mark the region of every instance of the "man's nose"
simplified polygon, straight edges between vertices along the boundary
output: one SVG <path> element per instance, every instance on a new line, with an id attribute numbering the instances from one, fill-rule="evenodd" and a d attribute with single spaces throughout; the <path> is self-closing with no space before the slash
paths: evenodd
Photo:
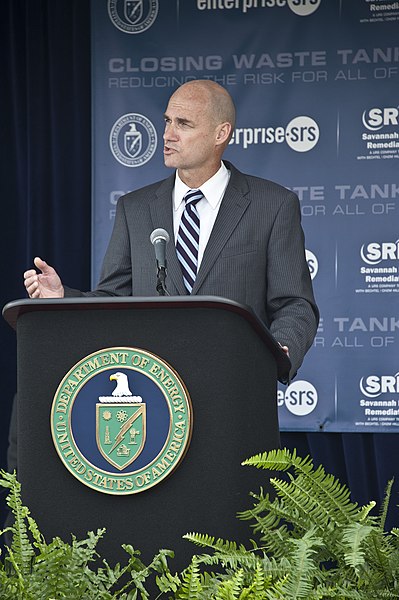
<path id="1" fill-rule="evenodd" d="M 166 123 L 164 132 L 163 137 L 165 141 L 168 140 L 176 140 L 177 136 L 177 132 L 175 126 L 171 123 Z"/>

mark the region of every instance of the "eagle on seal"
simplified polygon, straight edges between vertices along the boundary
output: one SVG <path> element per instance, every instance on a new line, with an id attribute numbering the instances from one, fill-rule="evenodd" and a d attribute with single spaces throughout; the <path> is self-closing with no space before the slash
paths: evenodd
<path id="1" fill-rule="evenodd" d="M 112 396 L 119 396 L 117 397 L 126 396 L 132 396 L 129 386 L 127 375 L 118 371 L 110 376 L 110 380 L 116 380 L 117 384 L 115 388 L 112 392 Z"/>

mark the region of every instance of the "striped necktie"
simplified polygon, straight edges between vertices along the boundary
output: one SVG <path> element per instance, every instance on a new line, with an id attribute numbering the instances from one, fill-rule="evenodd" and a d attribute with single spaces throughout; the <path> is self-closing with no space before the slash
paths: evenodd
<path id="1" fill-rule="evenodd" d="M 201 190 L 196 189 L 188 191 L 184 198 L 185 202 L 185 207 L 182 216 L 177 236 L 176 245 L 177 255 L 181 265 L 184 283 L 188 293 L 191 293 L 197 275 L 200 226 L 200 221 L 196 205 L 203 197 Z"/>

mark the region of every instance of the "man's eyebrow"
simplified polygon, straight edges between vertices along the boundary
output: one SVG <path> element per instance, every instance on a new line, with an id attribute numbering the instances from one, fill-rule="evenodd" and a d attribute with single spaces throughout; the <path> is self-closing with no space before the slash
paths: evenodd
<path id="1" fill-rule="evenodd" d="M 176 117 L 175 121 L 176 120 L 179 123 L 183 123 L 192 124 L 193 122 L 193 121 L 187 118 L 183 117 Z M 171 116 L 170 118 L 167 113 L 164 113 L 164 119 L 168 119 L 171 120 Z"/>

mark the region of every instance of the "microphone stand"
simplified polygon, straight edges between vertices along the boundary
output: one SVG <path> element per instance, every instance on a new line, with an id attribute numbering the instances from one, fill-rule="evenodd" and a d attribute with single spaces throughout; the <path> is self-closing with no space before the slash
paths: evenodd
<path id="1" fill-rule="evenodd" d="M 159 296 L 165 296 L 169 294 L 166 288 L 166 275 L 167 271 L 166 250 L 166 245 L 169 241 L 170 237 L 166 230 L 157 227 L 150 235 L 150 240 L 154 247 L 157 267 L 157 279 L 156 290 Z"/>
<path id="2" fill-rule="evenodd" d="M 165 267 L 159 267 L 158 260 L 157 262 L 157 282 L 156 289 L 158 293 L 159 296 L 164 296 L 169 295 L 169 294 L 166 288 L 166 260 L 165 263 Z"/>

